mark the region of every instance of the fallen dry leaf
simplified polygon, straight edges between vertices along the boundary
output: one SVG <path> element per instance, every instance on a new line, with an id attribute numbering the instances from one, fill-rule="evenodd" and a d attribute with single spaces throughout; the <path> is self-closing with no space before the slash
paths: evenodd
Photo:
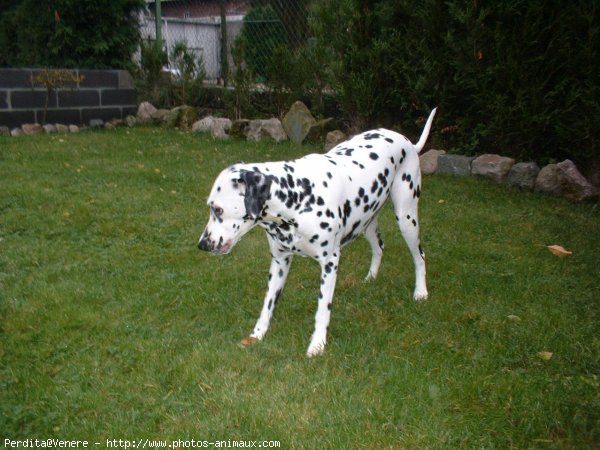
<path id="1" fill-rule="evenodd" d="M 538 352 L 537 355 L 539 358 L 545 361 L 549 361 L 552 357 L 553 356 L 553 352 L 543 351 L 542 352 Z"/>
<path id="2" fill-rule="evenodd" d="M 567 250 L 563 247 L 559 245 L 549 245 L 551 246 L 547 246 L 548 250 L 555 255 L 559 257 L 564 257 L 569 256 L 573 254 L 572 252 Z"/>
<path id="3" fill-rule="evenodd" d="M 241 340 L 240 344 L 244 347 L 247 347 L 259 341 L 257 338 L 249 336 Z"/>

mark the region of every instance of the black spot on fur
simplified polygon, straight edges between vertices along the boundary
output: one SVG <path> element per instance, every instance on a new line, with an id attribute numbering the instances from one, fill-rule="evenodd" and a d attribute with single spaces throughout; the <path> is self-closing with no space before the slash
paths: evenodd
<path id="1" fill-rule="evenodd" d="M 379 187 L 377 180 L 374 180 L 372 185 L 371 188 L 371 193 L 375 193 Z"/>

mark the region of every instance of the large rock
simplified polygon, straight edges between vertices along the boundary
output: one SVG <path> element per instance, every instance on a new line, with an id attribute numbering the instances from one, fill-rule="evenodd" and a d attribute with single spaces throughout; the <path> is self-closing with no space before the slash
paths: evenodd
<path id="1" fill-rule="evenodd" d="M 512 186 L 522 191 L 532 191 L 535 185 L 536 180 L 540 170 L 537 164 L 533 162 L 521 162 L 513 165 L 509 173 L 506 181 L 508 185 Z"/>
<path id="2" fill-rule="evenodd" d="M 278 143 L 288 139 L 287 135 L 279 119 L 271 118 L 272 119 L 264 120 L 258 119 L 249 121 L 247 126 L 245 129 L 246 139 L 249 141 L 259 141 L 265 138 L 271 139 Z"/>
<path id="3" fill-rule="evenodd" d="M 294 142 L 299 144 L 302 143 L 308 134 L 311 126 L 316 123 L 316 121 L 305 104 L 297 100 L 291 107 L 284 117 L 282 123 L 284 129 L 288 137 Z"/>
<path id="4" fill-rule="evenodd" d="M 438 167 L 438 160 L 440 156 L 446 154 L 446 151 L 432 149 L 420 156 L 420 167 L 422 174 L 429 175 L 433 174 L 437 171 Z"/>
<path id="5" fill-rule="evenodd" d="M 43 127 L 39 124 L 25 124 L 21 126 L 23 133 L 26 135 L 31 135 L 43 133 L 44 131 Z"/>
<path id="6" fill-rule="evenodd" d="M 498 183 L 504 182 L 508 175 L 510 170 L 515 163 L 514 159 L 493 154 L 485 154 L 473 159 L 471 166 L 471 174 L 477 176 L 482 176 Z"/>
<path id="7" fill-rule="evenodd" d="M 10 136 L 10 129 L 6 126 L 0 126 L 0 136 Z"/>
<path id="8" fill-rule="evenodd" d="M 43 128 L 46 134 L 53 134 L 57 133 L 57 129 L 55 125 L 53 124 L 45 124 L 44 126 L 43 124 Z"/>
<path id="9" fill-rule="evenodd" d="M 194 132 L 203 133 L 207 133 L 212 131 L 213 123 L 214 125 L 214 119 L 216 119 L 212 116 L 208 116 L 195 122 L 192 126 L 192 131 Z"/>
<path id="10" fill-rule="evenodd" d="M 140 123 L 148 123 L 152 122 L 152 116 L 157 110 L 151 103 L 147 102 L 142 102 L 138 107 L 137 114 L 137 118 Z"/>
<path id="11" fill-rule="evenodd" d="M 336 120 L 333 118 L 327 118 L 322 120 L 317 121 L 310 126 L 307 134 L 306 139 L 309 142 L 320 144 L 325 142 L 326 134 L 334 130 L 338 127 Z"/>
<path id="12" fill-rule="evenodd" d="M 471 163 L 475 157 L 471 157 L 460 155 L 455 155 L 443 154 L 438 156 L 438 166 L 437 173 L 442 174 L 466 177 L 471 175 Z"/>
<path id="13" fill-rule="evenodd" d="M 557 164 L 549 164 L 541 169 L 536 179 L 534 187 L 534 192 L 546 193 L 556 195 L 561 195 L 561 190 L 560 185 L 558 182 L 558 177 L 557 173 L 558 169 Z"/>
<path id="14" fill-rule="evenodd" d="M 68 133 L 69 131 L 69 129 L 67 125 L 61 124 L 55 124 L 57 132 L 61 134 Z"/>
<path id="15" fill-rule="evenodd" d="M 575 165 L 570 159 L 557 164 L 556 176 L 563 196 L 572 201 L 578 202 L 596 199 L 598 196 L 598 190 L 590 183 L 586 179 L 579 171 Z"/>
<path id="16" fill-rule="evenodd" d="M 90 128 L 95 129 L 99 129 L 104 127 L 104 121 L 101 119 L 91 119 L 89 122 L 89 124 Z"/>
<path id="17" fill-rule="evenodd" d="M 254 120 L 250 120 L 248 126 L 246 130 L 246 140 L 256 142 L 261 140 L 262 136 L 262 130 L 261 132 L 262 122 L 259 118 Z"/>
<path id="18" fill-rule="evenodd" d="M 193 124 L 191 128 L 193 132 L 207 133 L 211 133 L 212 137 L 219 139 L 228 139 L 229 137 L 228 131 L 232 128 L 232 123 L 230 119 L 226 118 L 218 118 L 211 116 L 206 117 L 197 121 Z"/>
<path id="19" fill-rule="evenodd" d="M 211 135 L 215 138 L 220 139 L 228 139 L 229 137 L 228 131 L 230 130 L 232 123 L 230 119 L 226 118 L 215 118 L 213 126 L 211 131 Z"/>
<path id="20" fill-rule="evenodd" d="M 276 118 L 270 118 L 272 119 L 263 120 L 262 123 L 261 128 L 263 136 L 267 136 L 271 139 L 278 143 L 289 139 L 284 129 L 280 120 Z"/>
<path id="21" fill-rule="evenodd" d="M 324 150 L 327 152 L 340 143 L 345 141 L 347 138 L 346 134 L 340 130 L 335 130 L 328 132 L 325 139 Z"/>

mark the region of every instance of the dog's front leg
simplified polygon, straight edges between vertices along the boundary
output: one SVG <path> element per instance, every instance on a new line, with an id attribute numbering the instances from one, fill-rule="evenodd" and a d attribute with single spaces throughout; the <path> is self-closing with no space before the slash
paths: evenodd
<path id="1" fill-rule="evenodd" d="M 262 340 L 268 329 L 276 305 L 278 301 L 286 281 L 292 261 L 292 254 L 278 252 L 271 248 L 272 257 L 268 281 L 268 286 L 260 316 L 252 332 L 249 337 L 243 339 L 240 344 L 247 346 L 258 341 Z"/>
<path id="2" fill-rule="evenodd" d="M 330 320 L 332 301 L 336 282 L 339 258 L 339 254 L 335 253 L 332 257 L 327 259 L 319 260 L 321 267 L 321 285 L 315 322 L 315 329 L 309 346 L 307 352 L 307 357 L 312 357 L 320 354 L 324 351 L 326 343 L 328 327 Z"/>

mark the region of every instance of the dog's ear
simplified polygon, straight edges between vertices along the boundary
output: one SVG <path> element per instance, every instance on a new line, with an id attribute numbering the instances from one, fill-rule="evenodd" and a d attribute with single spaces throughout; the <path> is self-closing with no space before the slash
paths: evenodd
<path id="1" fill-rule="evenodd" d="M 248 171 L 242 170 L 240 173 L 240 181 L 245 185 L 244 202 L 246 210 L 246 216 L 254 220 L 258 219 L 261 215 L 266 201 L 270 198 L 270 191 L 272 180 L 268 177 L 261 173 L 256 171 Z"/>

